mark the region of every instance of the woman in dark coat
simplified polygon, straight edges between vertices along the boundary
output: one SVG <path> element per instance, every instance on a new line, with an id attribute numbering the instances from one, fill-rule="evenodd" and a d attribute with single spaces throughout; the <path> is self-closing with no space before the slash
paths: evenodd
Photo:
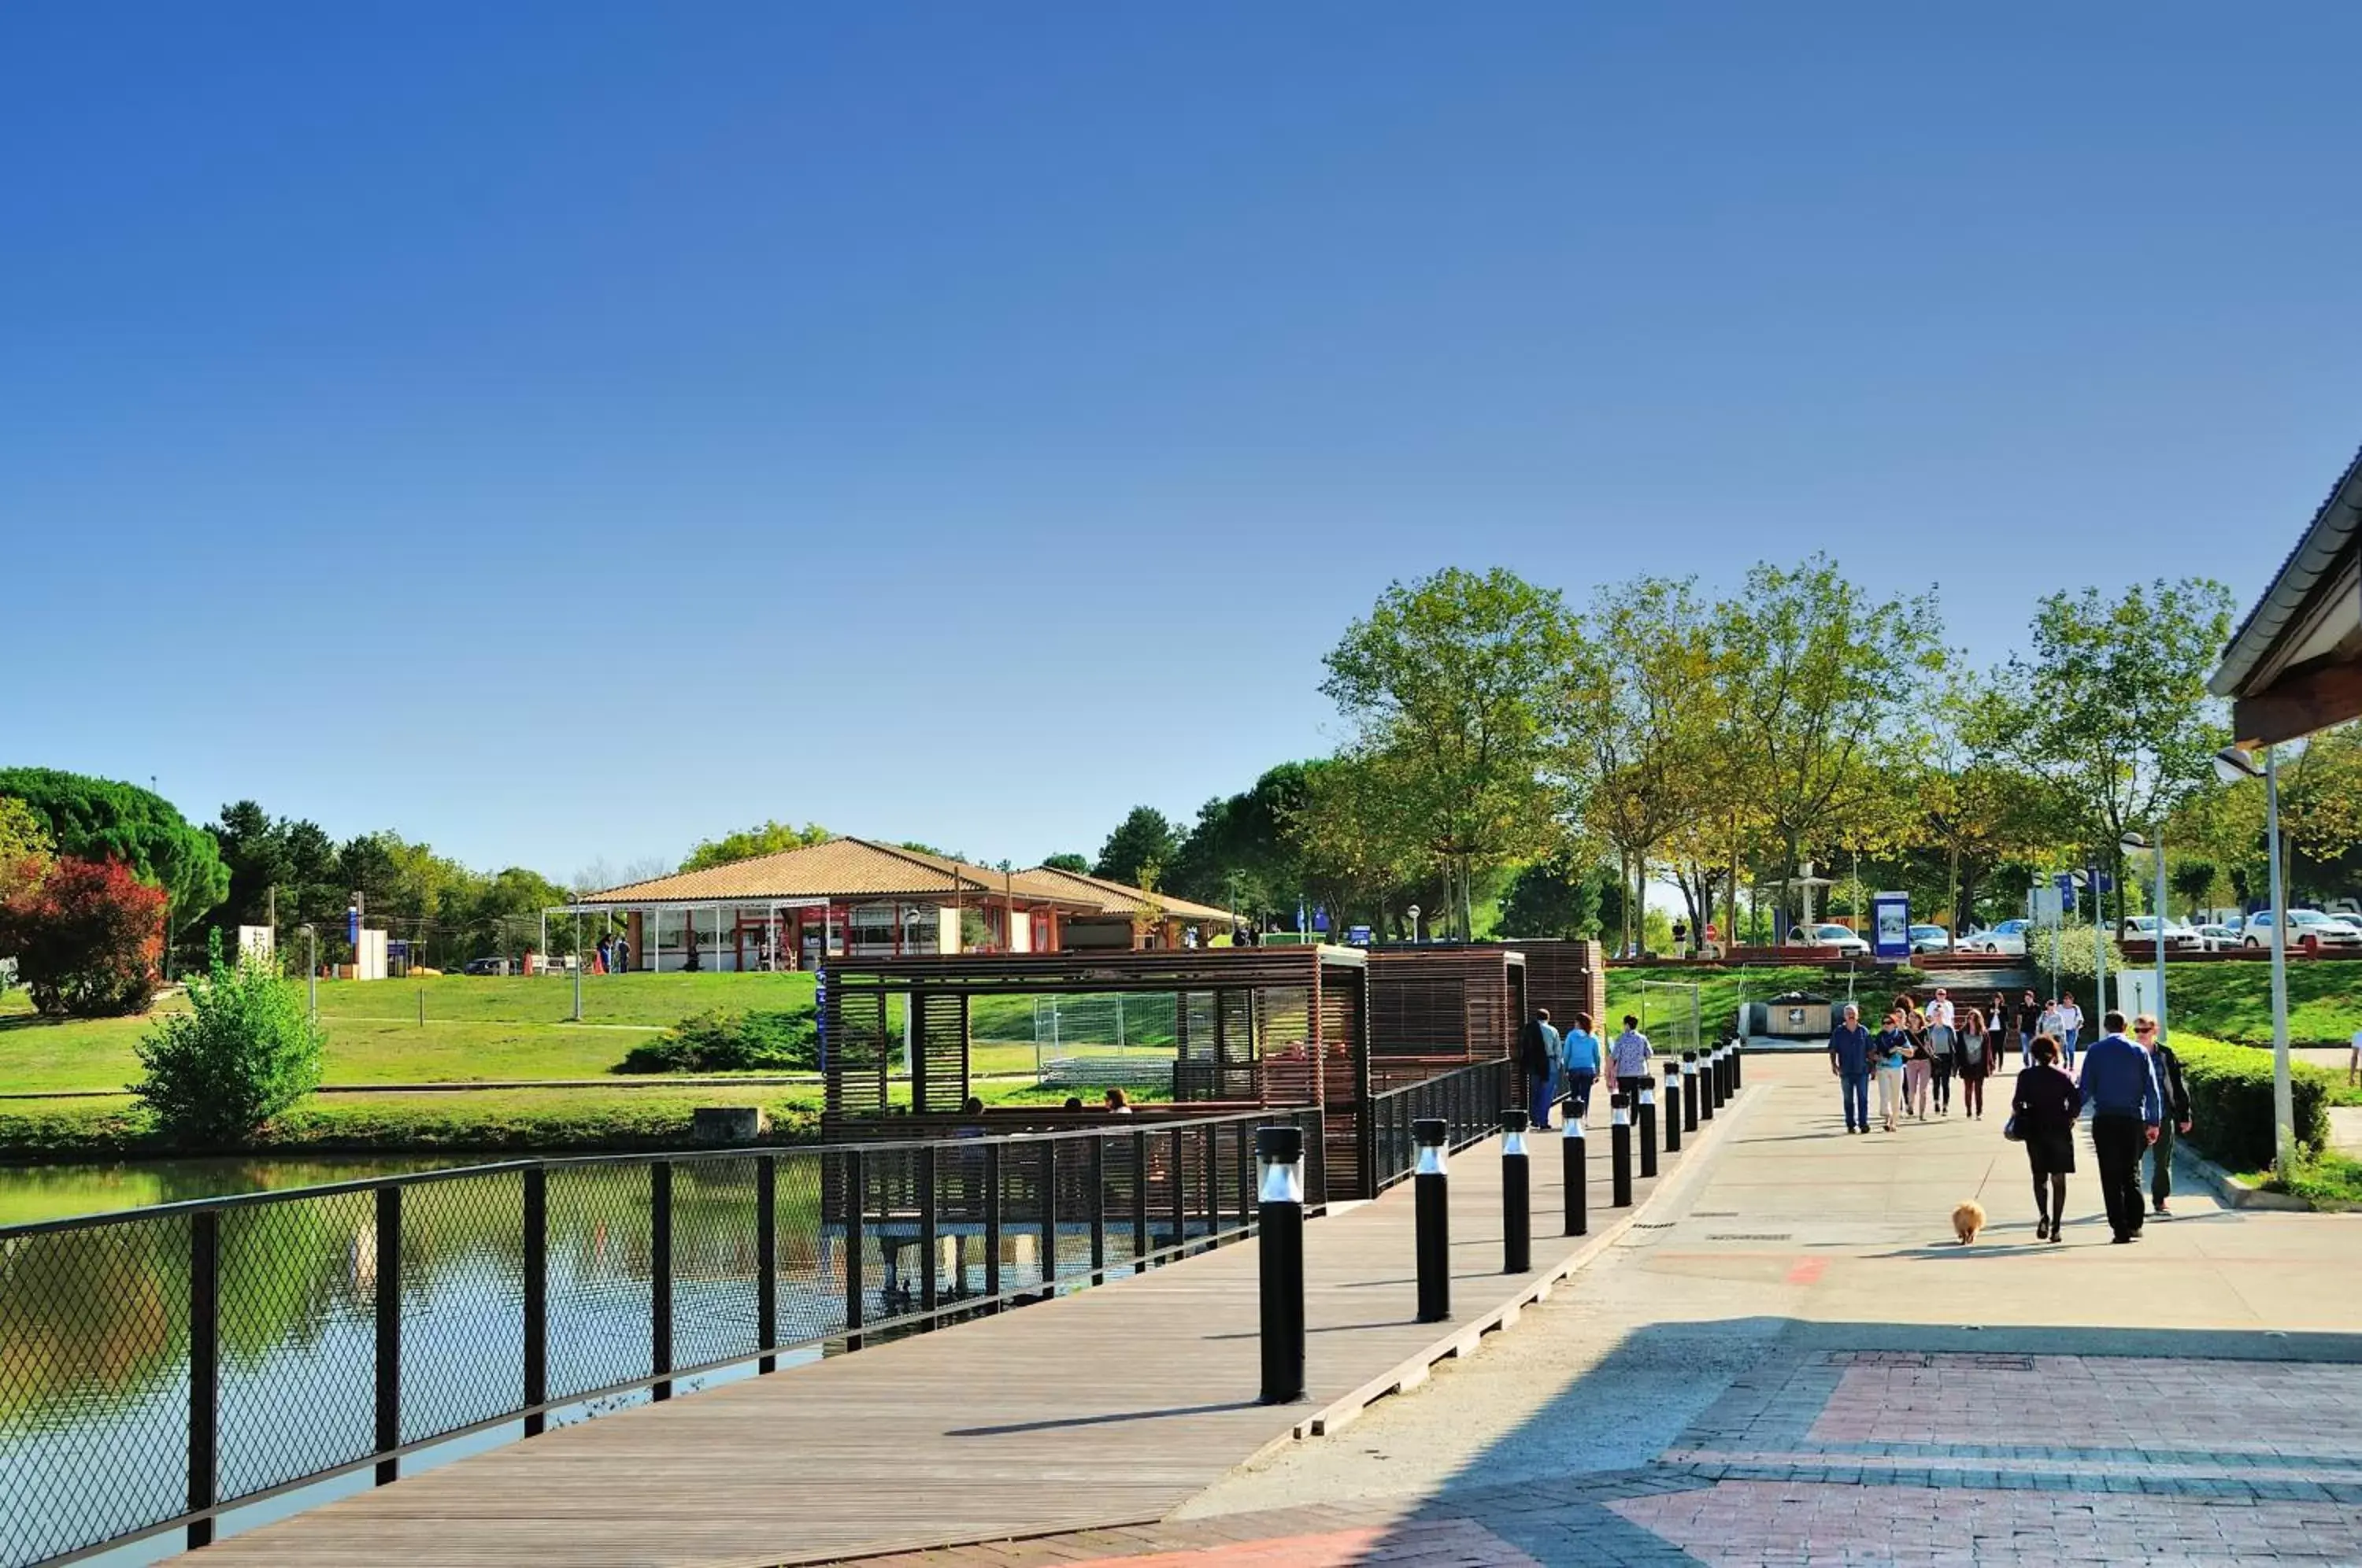
<path id="1" fill-rule="evenodd" d="M 2037 1240 L 2061 1241 L 2067 1176 L 2075 1171 L 2074 1137 L 2083 1094 L 2075 1081 L 2057 1066 L 2061 1051 L 2058 1041 L 2046 1034 L 2036 1036 L 2032 1047 L 2036 1064 L 2018 1073 L 2012 1107 L 2014 1127 L 2027 1153 L 2038 1213 Z"/>

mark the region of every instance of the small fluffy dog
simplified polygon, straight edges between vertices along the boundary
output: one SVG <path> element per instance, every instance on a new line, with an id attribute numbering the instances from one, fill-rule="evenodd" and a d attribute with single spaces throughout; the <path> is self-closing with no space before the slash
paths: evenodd
<path id="1" fill-rule="evenodd" d="M 1960 1244 L 1967 1245 L 1971 1243 L 1987 1222 L 1987 1214 L 1981 1204 L 1972 1198 L 1960 1203 L 1952 1211 L 1951 1221 Z"/>

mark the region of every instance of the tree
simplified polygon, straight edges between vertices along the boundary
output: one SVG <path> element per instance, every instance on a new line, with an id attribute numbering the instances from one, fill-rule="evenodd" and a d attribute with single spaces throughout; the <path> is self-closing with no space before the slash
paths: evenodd
<path id="1" fill-rule="evenodd" d="M 2170 889 L 2183 900 L 2191 918 L 2195 919 L 2213 891 L 2220 875 L 2218 868 L 2212 860 L 2193 856 L 2182 858 L 2169 867 L 2169 879 Z"/>
<path id="2" fill-rule="evenodd" d="M 1366 619 L 1354 622 L 1325 659 L 1329 674 L 1321 688 L 1355 729 L 1344 756 L 1384 773 L 1392 791 L 1365 802 L 1400 823 L 1388 836 L 1413 840 L 1457 885 L 1456 911 L 1463 933 L 1473 927 L 1473 878 L 1481 870 L 1555 847 L 1562 793 L 1542 777 L 1545 763 L 1562 744 L 1576 639 L 1560 596 L 1498 567 L 1481 574 L 1451 568 L 1413 583 L 1390 585 Z"/>
<path id="3" fill-rule="evenodd" d="M 1249 790 L 1207 801 L 1199 810 L 1197 822 L 1180 840 L 1161 886 L 1189 899 L 1218 904 L 1235 897 L 1242 911 L 1253 915 L 1294 911 L 1299 900 L 1316 895 L 1308 881 L 1304 845 L 1295 826 L 1308 799 L 1309 769 L 1321 765 L 1288 762 L 1265 770 Z"/>
<path id="4" fill-rule="evenodd" d="M 54 845 L 44 823 L 24 801 L 9 797 L 0 797 L 0 900 L 12 896 L 18 889 L 39 881 L 54 863 Z"/>
<path id="5" fill-rule="evenodd" d="M 1911 743 L 1912 765 L 1904 775 L 1916 821 L 1915 841 L 1943 857 L 1945 871 L 1938 907 L 1950 909 L 1952 936 L 1972 923 L 1976 891 L 2003 864 L 2051 849 L 2068 837 L 2068 815 L 2056 788 L 2011 763 L 2011 748 L 2030 722 L 2002 685 L 1977 672 L 1959 672 L 1935 693 L 1923 731 Z"/>
<path id="6" fill-rule="evenodd" d="M 1046 868 L 1079 874 L 1088 874 L 1090 863 L 1087 857 L 1079 854 L 1069 852 L 1062 852 L 1046 856 L 1042 865 Z"/>
<path id="7" fill-rule="evenodd" d="M 228 891 L 228 874 L 211 834 L 189 823 L 173 805 L 156 793 L 124 783 L 44 767 L 0 768 L 0 795 L 21 799 L 43 823 L 60 856 L 118 863 L 166 892 L 168 929 L 175 932 L 211 911 Z"/>
<path id="8" fill-rule="evenodd" d="M 776 821 L 767 821 L 759 825 L 699 843 L 678 868 L 682 872 L 697 871 L 756 856 L 779 853 L 826 842 L 834 836 L 828 829 L 809 822 L 799 829 Z"/>
<path id="9" fill-rule="evenodd" d="M 1624 910 L 1643 910 L 1650 861 L 1670 837 L 1709 820 L 1715 802 L 1705 788 L 1716 760 L 1720 723 L 1711 624 L 1691 581 L 1644 577 L 1598 591 L 1573 666 L 1572 738 L 1562 769 L 1580 784 L 1584 825 L 1614 848 L 1634 890 Z M 1639 932 L 1619 927 L 1619 951 L 1638 939 Z M 1693 917 L 1701 912 L 1693 893 Z"/>
<path id="10" fill-rule="evenodd" d="M 2087 844 L 2098 849 L 2124 887 L 2121 837 L 2129 828 L 2157 829 L 2194 794 L 2214 789 L 2211 758 L 2224 738 L 2218 704 L 2205 687 L 2230 629 L 2230 591 L 2209 579 L 2134 585 L 2112 604 L 2095 589 L 2049 594 L 2041 601 L 2031 628 L 2032 657 L 2011 660 L 2010 671 L 2029 718 L 2023 746 L 2024 758 L 2058 784 L 2072 801 Z"/>
<path id="11" fill-rule="evenodd" d="M 1740 786 L 1752 802 L 1773 854 L 1783 909 L 1800 862 L 1813 854 L 1867 848 L 1882 837 L 1901 835 L 1897 796 L 1881 774 L 1893 761 L 1900 718 L 1943 664 L 1933 595 L 1875 601 L 1819 554 L 1792 569 L 1760 564 L 1750 569 L 1740 594 L 1718 607 L 1717 642 L 1734 756 L 1747 760 Z"/>
<path id="12" fill-rule="evenodd" d="M 1178 848 L 1178 838 L 1170 822 L 1154 807 L 1135 806 L 1110 834 L 1100 849 L 1092 871 L 1097 877 L 1133 886 L 1143 886 L 1162 874 Z"/>
<path id="13" fill-rule="evenodd" d="M 217 1143 L 243 1141 L 315 1088 L 320 1081 L 326 1038 L 321 1024 L 308 1015 L 302 991 L 257 958 L 225 962 L 221 932 L 209 932 L 208 970 L 187 983 L 188 1012 L 164 1014 L 136 1048 L 146 1075 L 134 1088 L 169 1132 L 198 1143 Z"/>
<path id="14" fill-rule="evenodd" d="M 142 881 L 126 865 L 61 856 L 39 879 L 22 886 L 0 908 L 0 950 L 16 957 L 18 976 L 39 1011 L 53 1016 L 98 1017 L 144 1012 L 154 995 L 167 901 L 163 891 Z"/>
<path id="15" fill-rule="evenodd" d="M 1593 870 L 1563 857 L 1554 857 L 1525 867 L 1517 874 L 1503 909 L 1501 925 L 1506 935 L 1588 938 L 1599 930 L 1600 884 Z"/>

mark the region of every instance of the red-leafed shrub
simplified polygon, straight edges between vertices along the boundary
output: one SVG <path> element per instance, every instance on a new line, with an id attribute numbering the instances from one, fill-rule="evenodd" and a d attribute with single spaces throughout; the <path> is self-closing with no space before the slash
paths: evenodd
<path id="1" fill-rule="evenodd" d="M 113 1016 L 144 1012 L 155 990 L 167 899 L 163 889 L 149 886 L 120 864 L 61 856 L 38 881 L 17 889 L 0 906 L 0 953 L 16 958 L 18 977 L 40 1012 L 56 1016 Z"/>

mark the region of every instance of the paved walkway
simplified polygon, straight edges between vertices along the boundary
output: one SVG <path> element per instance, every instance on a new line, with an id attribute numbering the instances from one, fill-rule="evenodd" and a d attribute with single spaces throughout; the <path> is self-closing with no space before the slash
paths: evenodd
<path id="1" fill-rule="evenodd" d="M 1418 1381 L 1447 1343 L 1473 1352 L 1483 1328 L 1615 1239 L 1624 1214 L 1610 1209 L 1608 1135 L 1593 1137 L 1590 1237 L 1563 1237 L 1559 1139 L 1533 1136 L 1533 1270 L 1503 1274 L 1498 1145 L 1480 1145 L 1451 1159 L 1454 1320 L 1417 1323 L 1410 1186 L 1307 1228 L 1309 1399 L 1296 1407 L 1258 1405 L 1257 1249 L 1244 1244 L 1021 1310 L 554 1430 L 219 1542 L 205 1556 L 220 1564 L 459 1563 L 542 1568 L 551 1562 L 645 1565 L 771 1564 L 932 1543 L 1163 1518 L 1261 1449 L 1337 1425 L 1393 1388 Z M 1743 1099 L 1666 1169 L 1667 1197 L 1738 1127 Z M 1658 1184 L 1636 1182 L 1636 1198 L 1648 1204 Z"/>
<path id="2" fill-rule="evenodd" d="M 1155 1526 L 885 1560 L 893 1568 L 1121 1561 L 1157 1563 L 1962 1563 L 2362 1562 L 2362 1218 L 2228 1210 L 2187 1182 L 2137 1246 L 2108 1246 L 2085 1143 L 2064 1244 L 2035 1243 L 2023 1152 L 1999 1137 L 2001 1117 L 1907 1123 L 1894 1134 L 1845 1137 L 1825 1064 L 1793 1058 L 1749 1064 L 1750 1108 L 1733 1138 L 1599 1262 L 1473 1356 L 1371 1411 L 1341 1436 L 1288 1445 L 1233 1472 Z M 1986 1204 L 1994 1224 L 1973 1248 L 1951 1242 L 1948 1210 L 1970 1195 Z"/>

